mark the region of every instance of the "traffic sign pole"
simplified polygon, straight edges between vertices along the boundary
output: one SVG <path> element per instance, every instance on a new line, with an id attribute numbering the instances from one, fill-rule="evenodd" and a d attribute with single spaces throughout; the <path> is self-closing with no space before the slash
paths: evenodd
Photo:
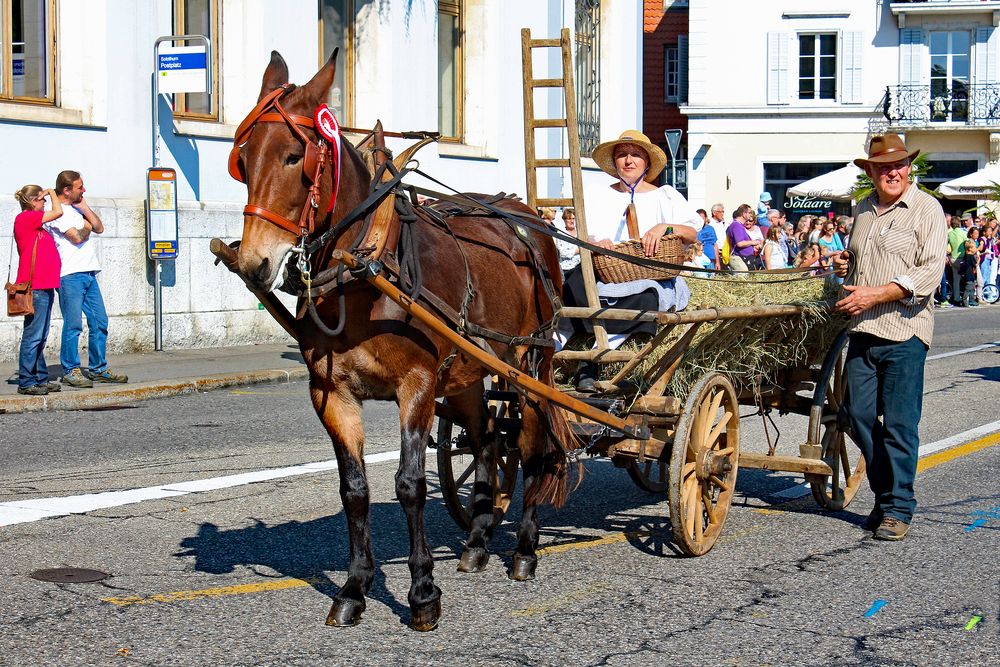
<path id="1" fill-rule="evenodd" d="M 168 81 L 164 91 L 173 94 L 180 92 L 212 92 L 212 42 L 206 35 L 171 35 L 157 38 L 154 43 L 154 66 L 152 74 L 152 168 L 147 173 L 147 235 L 149 258 L 154 262 L 154 347 L 156 351 L 163 351 L 162 261 L 176 259 L 177 253 L 176 172 L 172 169 L 160 169 L 159 122 L 159 107 L 161 82 L 165 77 Z M 168 57 L 161 56 L 161 43 L 172 42 L 200 42 L 204 47 L 164 47 Z M 172 208 L 172 239 L 160 238 L 170 230 L 169 218 Z M 198 82 L 204 69 L 203 84 Z"/>
<path id="2" fill-rule="evenodd" d="M 676 189 L 676 156 L 679 150 L 680 142 L 683 130 L 680 129 L 664 130 L 665 137 L 670 154 L 671 160 L 671 186 Z"/>

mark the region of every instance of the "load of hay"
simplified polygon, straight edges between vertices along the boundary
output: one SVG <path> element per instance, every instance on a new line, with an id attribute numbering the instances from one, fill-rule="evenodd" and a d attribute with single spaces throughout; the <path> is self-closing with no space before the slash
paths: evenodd
<path id="1" fill-rule="evenodd" d="M 805 306 L 801 315 L 732 320 L 718 320 L 702 324 L 688 346 L 668 386 L 667 395 L 684 397 L 692 385 L 707 372 L 720 372 L 729 377 L 736 386 L 757 386 L 775 383 L 780 370 L 820 363 L 833 341 L 846 324 L 846 319 L 829 308 L 837 299 L 839 286 L 835 280 L 822 277 L 788 280 L 772 275 L 750 275 L 742 280 L 726 277 L 711 279 L 686 278 L 692 295 L 686 311 L 717 308 L 790 304 Z M 638 387 L 640 393 L 646 391 L 650 382 L 644 376 L 681 336 L 686 327 L 678 326 L 633 371 L 630 378 Z M 601 379 L 610 379 L 624 364 L 602 364 Z M 587 349 L 593 341 L 580 339 L 572 341 L 571 348 Z M 621 349 L 638 350 L 644 343 L 628 341 Z M 565 366 L 562 375 L 569 382 L 575 366 Z"/>

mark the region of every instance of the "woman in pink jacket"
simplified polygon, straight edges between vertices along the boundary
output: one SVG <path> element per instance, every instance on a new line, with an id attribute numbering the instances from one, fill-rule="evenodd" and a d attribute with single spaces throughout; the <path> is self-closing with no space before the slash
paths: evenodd
<path id="1" fill-rule="evenodd" d="M 43 395 L 60 390 L 61 386 L 55 382 L 50 382 L 43 352 L 48 333 L 55 291 L 59 286 L 61 262 L 55 243 L 47 228 L 48 223 L 62 216 L 62 206 L 54 190 L 43 190 L 39 185 L 26 185 L 15 193 L 15 197 L 20 204 L 22 212 L 16 216 L 14 223 L 14 237 L 18 248 L 19 264 L 16 282 L 32 281 L 34 315 L 26 315 L 19 356 L 18 393 L 30 395 Z M 46 196 L 51 202 L 51 210 L 45 211 Z"/>

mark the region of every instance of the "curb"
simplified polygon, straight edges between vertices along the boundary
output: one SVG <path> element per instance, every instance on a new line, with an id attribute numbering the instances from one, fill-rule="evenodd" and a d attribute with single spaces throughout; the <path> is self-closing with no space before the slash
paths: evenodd
<path id="1" fill-rule="evenodd" d="M 104 386 L 92 389 L 64 391 L 44 396 L 24 396 L 20 395 L 0 397 L 0 414 L 15 414 L 67 410 L 80 410 L 119 405 L 125 403 L 208 391 L 235 386 L 269 383 L 284 383 L 306 379 L 310 376 L 307 368 L 283 369 L 250 371 L 136 383 L 125 385 Z"/>

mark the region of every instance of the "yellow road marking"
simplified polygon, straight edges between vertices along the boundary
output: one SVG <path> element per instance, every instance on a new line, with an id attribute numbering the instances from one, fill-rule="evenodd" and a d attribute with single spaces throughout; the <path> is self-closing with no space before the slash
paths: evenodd
<path id="1" fill-rule="evenodd" d="M 301 588 L 311 586 L 315 581 L 296 579 L 284 579 L 274 581 L 159 594 L 144 597 L 134 596 L 103 598 L 102 602 L 123 606 L 184 601 Z M 918 471 L 925 471 L 960 457 L 1000 444 L 1000 432 L 927 456 L 918 462 Z M 584 541 L 549 546 L 537 550 L 538 555 L 563 553 L 619 543 L 638 537 L 646 537 L 653 535 L 655 531 L 644 530 L 619 533 Z M 596 584 L 542 604 L 511 612 L 515 616 L 528 616 L 546 612 L 565 603 L 581 599 L 606 588 L 606 584 Z M 733 534 L 720 536 L 720 542 L 729 542 L 756 532 L 761 528 L 756 528 Z M 758 508 L 751 511 L 763 514 L 777 514 L 783 511 Z"/>
<path id="2" fill-rule="evenodd" d="M 517 617 L 526 617 L 545 613 L 561 607 L 567 604 L 582 600 L 594 594 L 608 589 L 610 585 L 606 582 L 598 582 L 576 591 L 572 591 L 568 593 L 525 608 L 512 611 L 510 616 Z"/>
<path id="3" fill-rule="evenodd" d="M 983 437 L 965 444 L 935 453 L 921 459 L 918 463 L 917 471 L 924 471 L 963 456 L 974 453 L 995 445 L 1000 444 L 1000 431 Z"/>
<path id="4" fill-rule="evenodd" d="M 283 579 L 274 581 L 220 587 L 197 590 L 179 591 L 153 595 L 145 597 L 135 596 L 104 598 L 100 601 L 120 606 L 125 606 L 158 603 L 164 603 L 256 593 L 307 587 L 311 585 L 314 581 L 298 579 Z"/>

